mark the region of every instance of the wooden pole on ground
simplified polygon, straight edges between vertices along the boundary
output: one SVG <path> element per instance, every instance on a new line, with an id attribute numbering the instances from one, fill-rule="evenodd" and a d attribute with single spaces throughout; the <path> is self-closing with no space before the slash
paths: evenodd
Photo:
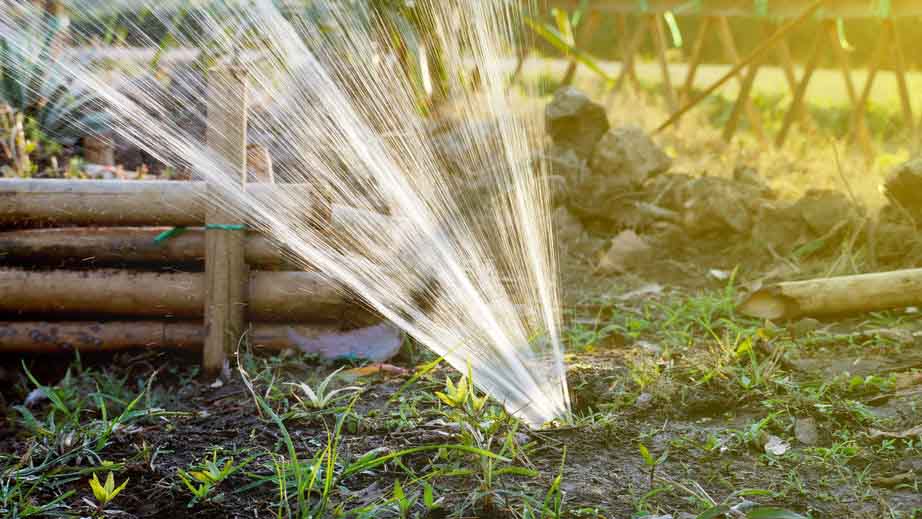
<path id="1" fill-rule="evenodd" d="M 804 316 L 834 315 L 876 311 L 922 304 L 922 268 L 896 271 L 779 283 L 759 290 L 748 296 L 738 307 L 738 311 L 749 316 L 772 320 L 786 320 Z"/>
<path id="2" fill-rule="evenodd" d="M 206 337 L 203 349 L 202 364 L 204 374 L 212 378 L 221 372 L 227 360 L 227 354 L 236 348 L 243 333 L 248 272 L 244 252 L 244 231 L 220 226 L 240 226 L 242 222 L 234 218 L 220 200 L 220 191 L 214 191 L 215 201 L 206 208 L 206 240 L 205 271 L 206 283 L 204 312 Z M 209 146 L 226 161 L 228 185 L 238 185 L 242 190 L 246 177 L 247 135 L 247 114 L 248 110 L 247 79 L 242 69 L 231 67 L 211 68 L 208 78 L 208 121 L 206 139 Z"/>
<path id="3" fill-rule="evenodd" d="M 678 108 L 678 100 L 672 82 L 669 69 L 669 65 L 666 53 L 667 45 L 661 14 L 651 14 L 648 19 L 652 34 L 655 48 L 660 66 L 662 79 L 663 89 L 668 108 L 671 112 L 675 112 Z"/>

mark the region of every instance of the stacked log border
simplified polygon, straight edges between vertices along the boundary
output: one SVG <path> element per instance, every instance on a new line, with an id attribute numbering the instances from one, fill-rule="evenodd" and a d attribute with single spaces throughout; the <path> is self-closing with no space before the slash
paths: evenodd
<path id="1" fill-rule="evenodd" d="M 660 66 L 663 91 L 671 115 L 657 128 L 657 132 L 676 124 L 684 114 L 732 78 L 740 82 L 740 90 L 723 131 L 723 139 L 732 141 L 744 113 L 756 138 L 765 145 L 771 140 L 763 128 L 750 96 L 761 64 L 770 52 L 775 54 L 782 68 L 792 99 L 780 130 L 773 140 L 775 146 L 782 147 L 795 120 L 808 129 L 812 124 L 804 106 L 804 97 L 819 61 L 824 53 L 831 53 L 841 71 L 852 112 L 848 130 L 848 141 L 857 143 L 869 162 L 876 154 L 867 129 L 864 115 L 874 83 L 885 59 L 892 55 L 904 123 L 915 139 L 919 126 L 914 118 L 906 75 L 906 64 L 895 18 L 922 16 L 922 2 L 915 0 L 820 0 L 809 2 L 802 0 L 769 0 L 763 13 L 752 0 L 708 0 L 702 3 L 683 0 L 597 0 L 589 4 L 588 22 L 576 32 L 574 45 L 592 38 L 599 16 L 615 16 L 620 34 L 621 70 L 613 85 L 612 93 L 619 93 L 628 81 L 638 88 L 640 83 L 635 68 L 635 57 L 649 33 Z M 881 26 L 864 85 L 856 85 L 847 53 L 840 45 L 834 22 L 842 18 L 877 19 Z M 686 76 L 679 90 L 672 84 L 663 42 L 662 15 L 667 12 L 680 16 L 704 17 L 693 40 Z M 715 32 L 729 61 L 734 65 L 726 75 L 693 97 L 692 89 L 701 61 L 701 50 L 707 38 Z M 767 38 L 745 56 L 741 56 L 727 21 L 735 17 L 763 19 Z M 797 77 L 787 39 L 790 30 L 809 23 L 817 24 L 816 40 L 801 77 Z M 579 0 L 548 0 L 547 7 L 576 10 L 584 4 Z M 567 84 L 574 76 L 578 61 L 572 60 L 562 83 Z M 629 23 L 632 16 L 637 18 L 637 23 Z M 519 57 L 524 62 L 525 52 Z"/>

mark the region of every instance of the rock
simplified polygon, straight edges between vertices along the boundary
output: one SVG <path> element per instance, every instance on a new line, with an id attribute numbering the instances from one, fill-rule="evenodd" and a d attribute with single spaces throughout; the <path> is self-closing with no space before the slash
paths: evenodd
<path id="1" fill-rule="evenodd" d="M 683 225 L 690 234 L 695 236 L 715 232 L 747 233 L 753 225 L 752 212 L 751 208 L 758 197 L 751 189 L 741 188 L 739 184 L 731 180 L 714 177 L 704 177 L 693 180 L 687 187 L 688 196 L 684 204 Z"/>
<path id="2" fill-rule="evenodd" d="M 646 392 L 639 394 L 636 399 L 634 404 L 636 408 L 642 409 L 646 409 L 652 406 L 653 397 L 654 398 L 652 394 Z"/>
<path id="3" fill-rule="evenodd" d="M 776 193 L 770 188 L 756 169 L 749 166 L 741 165 L 735 168 L 733 172 L 733 179 L 738 182 L 750 185 L 758 189 L 759 193 L 763 198 L 772 199 L 776 199 Z"/>
<path id="4" fill-rule="evenodd" d="M 854 222 L 860 212 L 843 192 L 828 190 L 809 190 L 803 197 L 794 204 L 795 209 L 799 212 L 811 231 L 821 236 L 831 232 L 838 224 Z"/>
<path id="5" fill-rule="evenodd" d="M 560 241 L 565 242 L 574 242 L 582 237 L 584 230 L 582 223 L 565 207 L 558 207 L 552 214 L 552 222 L 556 238 Z"/>
<path id="6" fill-rule="evenodd" d="M 613 238 L 610 248 L 603 256 L 599 262 L 598 269 L 605 273 L 623 273 L 628 271 L 631 267 L 647 261 L 651 256 L 653 249 L 646 241 L 632 230 L 625 230 Z"/>
<path id="7" fill-rule="evenodd" d="M 560 206 L 566 203 L 568 199 L 568 189 L 566 180 L 563 176 L 557 175 L 550 175 L 547 177 L 548 185 L 548 194 L 552 207 Z"/>
<path id="8" fill-rule="evenodd" d="M 899 166 L 889 174 L 884 184 L 885 194 L 889 200 L 905 209 L 917 223 L 922 223 L 922 157 L 917 157 L 906 162 Z"/>
<path id="9" fill-rule="evenodd" d="M 671 159 L 639 128 L 635 126 L 625 126 L 618 128 L 612 129 L 605 133 L 597 143 L 591 160 L 590 167 L 594 174 L 608 176 L 616 176 L 623 179 L 625 185 L 639 186 L 650 177 L 666 171 L 671 165 Z"/>
<path id="10" fill-rule="evenodd" d="M 920 246 L 918 234 L 914 225 L 910 223 L 897 223 L 883 222 L 878 225 L 875 231 L 875 252 L 878 261 L 886 263 L 897 261 L 909 257 L 917 257 L 916 253 Z"/>
<path id="11" fill-rule="evenodd" d="M 558 90 L 545 110 L 546 130 L 555 145 L 574 150 L 581 158 L 589 159 L 598 141 L 609 128 L 609 124 L 605 110 L 602 106 L 591 101 L 583 92 L 568 86 Z"/>
<path id="12" fill-rule="evenodd" d="M 814 419 L 809 417 L 807 418 L 797 419 L 795 423 L 795 437 L 801 444 L 809 446 L 814 446 L 818 444 L 819 438 L 818 428 Z"/>
<path id="13" fill-rule="evenodd" d="M 756 214 L 755 222 L 752 229 L 752 237 L 754 241 L 779 253 L 784 254 L 789 252 L 802 241 L 807 231 L 807 227 L 798 210 L 791 204 L 780 202 L 764 204 Z"/>

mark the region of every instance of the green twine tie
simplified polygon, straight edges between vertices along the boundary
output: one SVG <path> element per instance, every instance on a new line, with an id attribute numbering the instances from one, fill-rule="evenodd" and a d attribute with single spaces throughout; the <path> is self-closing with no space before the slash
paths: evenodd
<path id="1" fill-rule="evenodd" d="M 155 237 L 153 241 L 158 244 L 184 233 L 188 228 L 184 226 L 177 226 L 162 232 Z M 242 224 L 206 224 L 204 229 L 233 231 L 246 230 L 246 226 Z"/>
<path id="2" fill-rule="evenodd" d="M 756 16 L 761 17 L 768 17 L 769 11 L 768 0 L 754 0 L 754 9 Z"/>

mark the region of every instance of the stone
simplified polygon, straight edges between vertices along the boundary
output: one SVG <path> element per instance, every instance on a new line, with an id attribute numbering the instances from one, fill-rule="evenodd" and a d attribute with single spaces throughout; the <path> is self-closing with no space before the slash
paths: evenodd
<path id="1" fill-rule="evenodd" d="M 778 202 L 764 204 L 757 213 L 754 225 L 751 232 L 753 241 L 770 248 L 781 254 L 785 254 L 789 252 L 802 241 L 807 231 L 807 227 L 799 212 L 793 204 Z"/>
<path id="2" fill-rule="evenodd" d="M 740 165 L 734 168 L 733 175 L 733 179 L 738 182 L 750 185 L 758 189 L 760 196 L 769 199 L 775 199 L 777 195 L 768 185 L 756 169 L 751 166 Z"/>
<path id="3" fill-rule="evenodd" d="M 747 233 L 753 225 L 752 210 L 754 192 L 739 188 L 738 183 L 728 179 L 713 177 L 703 177 L 694 180 L 687 185 L 687 195 L 682 218 L 684 228 L 692 235 L 697 236 L 717 232 Z"/>
<path id="4" fill-rule="evenodd" d="M 548 187 L 548 194 L 552 207 L 564 205 L 568 201 L 569 195 L 566 179 L 562 176 L 558 175 L 550 175 L 547 177 Z"/>
<path id="5" fill-rule="evenodd" d="M 858 210 L 846 194 L 838 191 L 828 190 L 809 190 L 803 197 L 794 204 L 796 210 L 800 212 L 801 216 L 811 231 L 820 236 L 830 233 L 838 224 L 853 222 L 858 214 Z"/>
<path id="6" fill-rule="evenodd" d="M 561 206 L 554 210 L 552 214 L 552 222 L 555 235 L 558 241 L 567 242 L 574 242 L 578 240 L 582 237 L 584 230 L 582 223 L 565 207 Z"/>
<path id="7" fill-rule="evenodd" d="M 609 124 L 604 107 L 590 100 L 587 95 L 575 88 L 568 86 L 558 90 L 545 110 L 546 130 L 555 145 L 574 150 L 579 157 L 589 159 L 598 141 L 609 128 Z"/>
<path id="8" fill-rule="evenodd" d="M 884 185 L 884 192 L 889 200 L 905 209 L 917 223 L 922 223 L 922 157 L 917 157 L 900 165 L 889 174 Z"/>
<path id="9" fill-rule="evenodd" d="M 669 169 L 672 161 L 661 148 L 659 148 L 645 132 L 636 126 L 625 126 L 609 130 L 603 135 L 596 145 L 590 164 L 590 168 L 594 174 L 606 176 L 616 176 L 623 179 L 623 183 L 634 186 L 640 186 L 649 178 Z"/>
<path id="10" fill-rule="evenodd" d="M 653 249 L 644 239 L 632 230 L 625 230 L 614 237 L 608 250 L 602 257 L 597 268 L 604 273 L 623 273 L 628 271 L 631 267 L 645 262 L 650 259 Z"/>
<path id="11" fill-rule="evenodd" d="M 809 446 L 814 446 L 818 444 L 819 440 L 819 432 L 815 420 L 809 417 L 807 418 L 797 419 L 795 423 L 795 437 L 801 444 Z"/>

